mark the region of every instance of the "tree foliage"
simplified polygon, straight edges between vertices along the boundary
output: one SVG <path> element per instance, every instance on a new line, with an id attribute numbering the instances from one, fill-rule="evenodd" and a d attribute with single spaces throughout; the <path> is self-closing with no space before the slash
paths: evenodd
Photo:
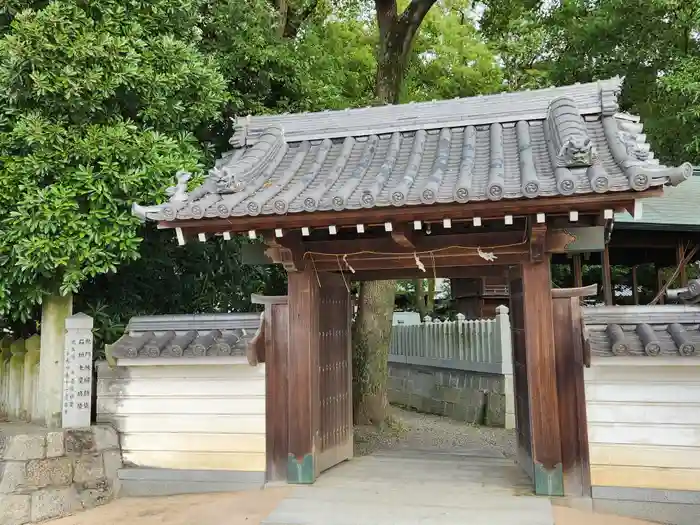
<path id="1" fill-rule="evenodd" d="M 531 0 L 487 0 L 482 22 L 485 32 L 496 45 L 504 63 L 520 64 L 509 75 L 535 71 L 542 82 L 557 85 L 591 81 L 619 75 L 626 78 L 621 99 L 623 109 L 641 115 L 651 140 L 662 159 L 669 162 L 691 161 L 697 162 L 700 152 L 697 134 L 700 100 L 695 86 L 700 75 L 700 40 L 697 33 L 700 28 L 700 0 L 560 0 L 554 3 Z M 523 53 L 527 57 L 524 61 L 518 57 Z"/>
<path id="2" fill-rule="evenodd" d="M 157 199 L 177 169 L 197 170 L 204 154 L 192 134 L 218 115 L 226 97 L 226 85 L 213 60 L 194 46 L 198 2 L 148 1 L 89 1 L 58 0 L 48 3 L 18 5 L 10 12 L 12 20 L 0 41 L 0 179 L 4 187 L 0 199 L 0 316 L 26 318 L 43 296 L 77 292 L 83 282 L 100 274 L 115 271 L 119 264 L 139 257 L 139 223 L 129 212 L 131 201 Z"/>

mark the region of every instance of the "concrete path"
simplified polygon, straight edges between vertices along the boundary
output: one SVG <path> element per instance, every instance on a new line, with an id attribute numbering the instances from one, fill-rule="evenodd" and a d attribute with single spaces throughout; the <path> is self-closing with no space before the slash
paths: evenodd
<path id="1" fill-rule="evenodd" d="M 529 480 L 512 461 L 492 450 L 484 448 L 461 449 L 449 452 L 440 450 L 399 448 L 394 450 L 380 451 L 338 466 L 323 474 L 313 486 L 295 488 L 262 523 L 266 525 L 416 525 L 420 524 L 461 525 L 554 525 L 550 500 L 532 496 Z"/>

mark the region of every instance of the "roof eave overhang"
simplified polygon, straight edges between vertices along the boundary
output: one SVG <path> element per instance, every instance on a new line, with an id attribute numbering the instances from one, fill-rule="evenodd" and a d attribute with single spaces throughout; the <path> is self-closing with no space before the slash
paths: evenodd
<path id="1" fill-rule="evenodd" d="M 663 194 L 660 186 L 642 192 L 632 191 L 527 199 L 470 202 L 466 204 L 455 203 L 447 204 L 420 205 L 336 211 L 308 212 L 222 218 L 194 219 L 167 221 L 158 221 L 158 229 L 170 229 L 179 228 L 183 230 L 210 233 L 224 232 L 239 233 L 253 230 L 292 229 L 308 227 L 346 226 L 380 224 L 385 222 L 438 221 L 448 218 L 452 220 L 468 220 L 478 217 L 484 220 L 502 219 L 505 215 L 524 216 L 540 213 L 560 215 L 564 215 L 574 210 L 582 214 L 594 214 L 606 209 L 621 211 L 632 207 L 635 200 L 642 198 L 657 197 Z"/>

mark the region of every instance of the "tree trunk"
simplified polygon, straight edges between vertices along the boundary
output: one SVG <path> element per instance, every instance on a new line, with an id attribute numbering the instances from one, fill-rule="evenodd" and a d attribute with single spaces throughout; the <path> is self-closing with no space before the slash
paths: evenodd
<path id="1" fill-rule="evenodd" d="M 380 424 L 388 418 L 387 386 L 388 374 L 388 349 L 391 336 L 392 318 L 396 285 L 394 281 L 363 282 L 360 289 L 358 313 L 354 328 L 354 362 L 357 380 L 354 386 L 355 412 L 357 421 Z M 402 14 L 398 14 L 396 0 L 374 0 L 379 33 L 375 95 L 378 104 L 393 104 L 399 102 L 401 87 L 412 46 L 421 23 L 430 8 L 437 0 L 412 0 Z"/>
<path id="2" fill-rule="evenodd" d="M 359 295 L 359 308 L 352 335 L 353 343 L 353 393 L 355 421 L 360 424 L 382 424 L 387 418 L 388 399 L 387 394 L 388 368 L 388 360 L 395 292 L 395 281 L 371 281 L 361 283 Z"/>
<path id="3" fill-rule="evenodd" d="M 42 410 L 45 425 L 50 428 L 59 428 L 61 424 L 62 412 L 63 374 L 65 335 L 65 321 L 72 314 L 73 302 L 72 295 L 62 296 L 53 295 L 42 297 L 42 312 L 40 330 L 40 369 L 39 373 L 40 401 L 43 405 Z"/>
<path id="4" fill-rule="evenodd" d="M 427 305 L 426 308 L 429 314 L 431 314 L 434 312 L 435 302 L 435 289 L 436 283 L 435 279 L 428 279 L 427 302 L 426 300 Z"/>
<path id="5" fill-rule="evenodd" d="M 428 314 L 428 310 L 426 305 L 425 296 L 425 284 L 423 279 L 414 279 L 415 291 L 415 306 L 419 313 L 421 320 Z"/>

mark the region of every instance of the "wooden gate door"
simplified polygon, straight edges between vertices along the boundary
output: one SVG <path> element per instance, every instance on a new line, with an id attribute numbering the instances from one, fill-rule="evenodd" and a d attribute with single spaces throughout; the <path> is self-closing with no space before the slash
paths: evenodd
<path id="1" fill-rule="evenodd" d="M 350 295 L 342 276 L 331 274 L 321 275 L 321 283 L 319 307 L 319 343 L 318 374 L 320 415 L 319 420 L 319 439 L 320 451 L 316 464 L 317 474 L 353 456 L 352 376 L 351 355 L 351 306 Z"/>
<path id="2" fill-rule="evenodd" d="M 532 479 L 534 479 L 534 471 L 531 432 L 531 420 L 528 385 L 524 306 L 524 294 L 522 277 L 519 272 L 513 272 L 509 278 L 510 296 L 510 306 L 513 352 L 513 370 L 516 426 L 517 438 L 517 460 L 519 464 Z"/>
<path id="3" fill-rule="evenodd" d="M 561 441 L 564 492 L 566 496 L 590 497 L 590 473 L 588 439 L 584 378 L 584 368 L 588 363 L 580 298 L 597 294 L 597 284 L 584 288 L 557 289 L 552 291 L 553 301 L 554 331 L 556 354 L 557 393 L 559 401 L 559 422 Z"/>

